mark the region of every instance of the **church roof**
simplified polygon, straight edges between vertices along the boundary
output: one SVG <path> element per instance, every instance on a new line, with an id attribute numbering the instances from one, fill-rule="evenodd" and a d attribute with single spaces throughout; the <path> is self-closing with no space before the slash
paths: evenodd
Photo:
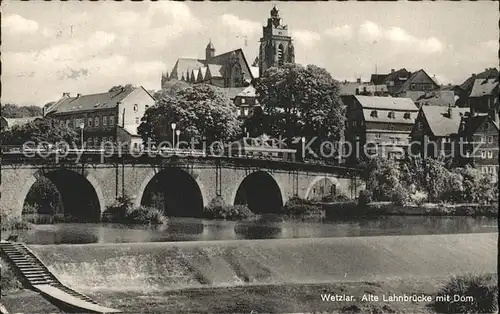
<path id="1" fill-rule="evenodd" d="M 222 65 L 216 64 L 207 64 L 208 71 L 210 72 L 211 77 L 218 78 L 223 78 L 223 76 Z"/>
<path id="2" fill-rule="evenodd" d="M 259 67 L 250 66 L 252 67 L 250 67 L 251 73 L 253 78 L 258 78 L 259 76 Z"/>
<path id="3" fill-rule="evenodd" d="M 179 58 L 174 66 L 171 73 L 171 77 L 180 79 L 184 74 L 184 78 L 186 74 L 187 73 L 191 73 L 191 71 L 195 69 L 200 69 L 198 68 L 203 67 L 205 66 L 204 62 L 206 61 L 200 59 L 184 58 Z"/>

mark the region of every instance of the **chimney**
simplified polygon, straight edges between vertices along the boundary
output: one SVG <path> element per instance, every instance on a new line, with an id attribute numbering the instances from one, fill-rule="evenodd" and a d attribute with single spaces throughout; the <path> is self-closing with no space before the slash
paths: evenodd
<path id="1" fill-rule="evenodd" d="M 394 73 L 395 71 L 395 69 L 391 69 L 391 73 Z"/>
<path id="2" fill-rule="evenodd" d="M 357 78 L 357 83 L 361 83 L 361 78 Z"/>
<path id="3" fill-rule="evenodd" d="M 64 92 L 63 95 L 63 97 L 70 97 L 70 93 L 68 92 Z"/>
<path id="4" fill-rule="evenodd" d="M 447 113 L 449 118 L 453 118 L 452 117 L 453 112 L 451 104 L 449 104 L 448 107 Z"/>

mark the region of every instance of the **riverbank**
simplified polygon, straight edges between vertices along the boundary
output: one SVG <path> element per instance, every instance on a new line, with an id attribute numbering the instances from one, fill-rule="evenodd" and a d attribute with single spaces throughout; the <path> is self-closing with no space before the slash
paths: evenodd
<path id="1" fill-rule="evenodd" d="M 390 202 L 374 202 L 366 204 L 358 204 L 356 201 L 346 202 L 322 203 L 321 205 L 325 213 L 325 218 L 330 219 L 352 217 L 375 216 L 456 216 L 479 217 L 498 217 L 498 204 L 487 205 L 471 204 L 443 204 L 427 203 L 420 205 L 401 205 Z"/>
<path id="2" fill-rule="evenodd" d="M 130 292 L 110 292 L 102 291 L 89 294 L 101 304 L 115 307 L 126 313 L 249 313 L 285 313 L 310 312 L 333 313 L 437 313 L 432 306 L 433 301 L 407 302 L 393 302 L 386 300 L 393 295 L 399 296 L 406 295 L 424 295 L 434 300 L 439 292 L 439 288 L 450 279 L 446 277 L 427 277 L 373 282 L 345 282 L 314 284 L 290 284 L 200 288 L 192 289 L 183 289 L 150 293 L 138 291 Z M 63 313 L 41 297 L 31 292 L 21 292 L 2 299 L 5 306 L 12 311 L 21 309 L 26 313 Z M 331 296 L 348 296 L 353 297 L 354 301 L 331 301 Z M 380 299 L 376 301 L 368 295 L 376 296 Z M 363 295 L 372 300 L 363 301 Z M 330 300 L 326 300 L 329 294 Z"/>

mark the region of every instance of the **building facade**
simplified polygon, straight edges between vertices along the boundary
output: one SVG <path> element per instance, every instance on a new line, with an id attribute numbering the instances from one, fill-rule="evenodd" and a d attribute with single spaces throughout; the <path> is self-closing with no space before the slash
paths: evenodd
<path id="1" fill-rule="evenodd" d="M 350 143 L 353 149 L 351 157 L 346 160 L 351 163 L 376 155 L 383 157 L 396 158 L 403 158 L 409 145 L 409 137 L 417 115 L 418 109 L 411 99 L 405 98 L 366 96 L 355 95 L 342 97 L 343 101 L 346 105 L 347 109 L 347 118 L 345 132 L 345 138 L 346 142 Z"/>
<path id="2" fill-rule="evenodd" d="M 70 97 L 69 93 L 64 93 L 62 98 L 55 102 L 49 107 L 44 109 L 44 116 L 52 117 L 57 119 L 69 126 L 79 130 L 83 135 L 84 141 L 87 146 L 94 147 L 99 147 L 102 142 L 110 142 L 133 147 L 138 147 L 143 143 L 138 135 L 137 130 L 145 111 L 148 107 L 153 106 L 155 102 L 152 96 L 142 87 L 134 87 L 129 85 L 124 87 L 115 87 L 104 93 L 85 95 L 78 94 L 74 97 Z"/>

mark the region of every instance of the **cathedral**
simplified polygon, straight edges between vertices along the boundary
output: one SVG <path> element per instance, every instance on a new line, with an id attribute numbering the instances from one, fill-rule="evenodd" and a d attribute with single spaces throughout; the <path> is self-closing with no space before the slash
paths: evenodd
<path id="1" fill-rule="evenodd" d="M 162 73 L 161 83 L 162 89 L 166 82 L 171 79 L 180 80 L 192 83 L 204 83 L 209 84 L 223 88 L 240 88 L 249 86 L 253 80 L 262 75 L 266 69 L 271 67 L 280 66 L 286 63 L 294 63 L 295 59 L 292 39 L 288 33 L 288 27 L 282 24 L 282 20 L 279 16 L 279 12 L 274 6 L 268 19 L 267 25 L 263 27 L 263 35 L 260 41 L 259 55 L 253 64 L 249 64 L 241 48 L 217 55 L 215 47 L 210 40 L 205 49 L 205 59 L 179 58 L 173 67 L 171 73 Z"/>

